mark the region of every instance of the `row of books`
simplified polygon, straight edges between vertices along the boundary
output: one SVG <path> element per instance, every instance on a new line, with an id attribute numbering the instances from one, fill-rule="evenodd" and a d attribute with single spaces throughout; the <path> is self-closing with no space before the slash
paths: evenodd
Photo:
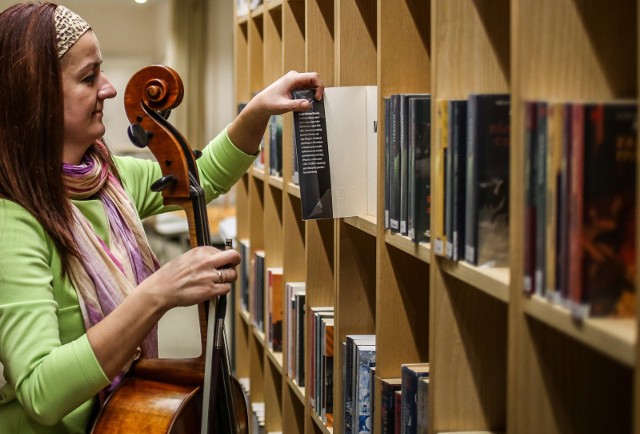
<path id="1" fill-rule="evenodd" d="M 410 363 L 401 365 L 400 377 L 388 379 L 381 379 L 381 426 L 380 433 L 385 434 L 426 434 L 428 430 L 428 423 L 429 363 Z"/>
<path id="2" fill-rule="evenodd" d="M 594 316 L 635 317 L 635 263 L 636 249 L 637 103 L 632 101 L 583 102 L 547 101 L 528 101 L 524 103 L 525 191 L 524 289 L 567 307 L 576 317 Z"/>
<path id="3" fill-rule="evenodd" d="M 264 334 L 267 347 L 274 352 L 282 352 L 283 324 L 283 300 L 284 292 L 283 267 L 266 267 L 266 258 L 264 250 L 255 250 L 249 262 L 245 258 L 250 255 L 249 242 L 243 239 L 239 243 L 239 248 L 242 261 L 241 270 L 241 292 L 240 297 L 243 309 L 249 311 L 249 317 L 253 325 Z M 253 269 L 252 279 L 247 279 L 251 273 L 246 263 Z"/>
<path id="4" fill-rule="evenodd" d="M 431 153 L 431 96 L 426 94 L 394 94 L 384 98 L 385 128 L 384 146 L 385 190 L 384 228 L 409 237 L 415 242 L 430 241 L 430 221 L 431 179 L 430 175 Z"/>
<path id="5" fill-rule="evenodd" d="M 376 345 L 375 335 L 347 335 L 345 341 L 341 343 L 343 366 L 342 366 L 344 414 L 344 434 L 350 434 L 373 433 L 373 389 L 375 374 L 375 367 Z"/>
<path id="6" fill-rule="evenodd" d="M 436 142 L 437 155 L 435 164 L 438 182 L 443 188 L 439 202 L 433 206 L 441 215 L 442 227 L 434 228 L 434 254 L 456 260 L 464 260 L 472 265 L 504 267 L 508 265 L 509 171 L 510 124 L 510 94 L 471 94 L 465 99 L 437 100 L 436 105 Z"/>
<path id="7" fill-rule="evenodd" d="M 310 382 L 305 389 L 308 391 L 310 404 L 322 421 L 329 427 L 333 427 L 333 363 L 334 355 L 333 351 L 334 321 L 334 307 L 311 307 L 308 327 L 309 335 L 310 361 Z"/>
<path id="8" fill-rule="evenodd" d="M 238 244 L 241 261 L 238 271 L 240 275 L 239 284 L 241 306 L 244 311 L 249 312 L 249 317 L 254 325 L 265 334 L 265 340 L 269 349 L 274 352 L 283 352 L 283 334 L 284 318 L 286 317 L 287 346 L 286 351 L 287 373 L 300 387 L 304 387 L 305 380 L 304 357 L 305 305 L 305 282 L 289 282 L 283 283 L 283 269 L 279 267 L 265 267 L 265 254 L 263 250 L 256 250 L 251 258 L 250 245 L 249 239 L 239 239 Z M 251 264 L 254 268 L 253 279 L 250 279 L 251 271 Z M 266 309 L 266 322 L 264 316 L 264 309 Z"/>
<path id="9" fill-rule="evenodd" d="M 305 331 L 306 287 L 305 282 L 286 282 L 286 332 L 287 340 L 286 357 L 287 375 L 300 387 L 305 387 L 304 343 Z"/>

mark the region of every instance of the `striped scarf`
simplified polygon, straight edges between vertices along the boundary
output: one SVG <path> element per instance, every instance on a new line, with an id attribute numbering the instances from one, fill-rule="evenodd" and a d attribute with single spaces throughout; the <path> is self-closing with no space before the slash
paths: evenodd
<path id="1" fill-rule="evenodd" d="M 94 197 L 102 201 L 109 223 L 109 245 L 96 234 L 91 224 L 74 204 L 73 208 L 74 226 L 73 235 L 82 260 L 71 256 L 70 265 L 70 278 L 77 292 L 80 306 L 87 329 L 99 322 L 119 305 L 132 290 L 159 267 L 158 261 L 151 250 L 138 215 L 122 186 L 110 171 L 107 163 L 109 156 L 104 143 L 96 142 L 87 153 L 80 165 L 63 164 L 64 181 L 70 199 L 85 199 Z M 157 326 L 140 345 L 141 353 L 147 357 L 157 357 Z M 123 371 L 106 390 L 107 394 L 122 381 Z"/>

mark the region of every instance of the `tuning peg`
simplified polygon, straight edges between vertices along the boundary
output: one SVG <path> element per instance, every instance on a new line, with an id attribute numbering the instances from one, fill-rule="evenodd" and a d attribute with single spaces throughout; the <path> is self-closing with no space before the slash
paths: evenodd
<path id="1" fill-rule="evenodd" d="M 156 192 L 160 192 L 165 189 L 173 186 L 176 184 L 177 180 L 173 175 L 168 175 L 159 179 L 152 184 L 151 189 L 152 191 Z"/>
<path id="2" fill-rule="evenodd" d="M 202 155 L 202 151 L 196 149 L 194 150 L 193 151 L 193 152 L 195 156 L 196 160 L 200 158 Z"/>
<path id="3" fill-rule="evenodd" d="M 129 126 L 127 132 L 128 130 L 128 135 L 131 142 L 136 146 L 140 148 L 145 148 L 148 144 L 150 135 L 142 126 L 142 125 L 138 123 L 134 123 Z"/>

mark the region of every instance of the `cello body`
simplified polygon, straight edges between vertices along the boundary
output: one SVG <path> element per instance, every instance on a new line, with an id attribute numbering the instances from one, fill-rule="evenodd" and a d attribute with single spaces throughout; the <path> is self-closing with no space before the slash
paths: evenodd
<path id="1" fill-rule="evenodd" d="M 142 358 L 134 363 L 122 382 L 107 398 L 101 407 L 91 430 L 91 434 L 153 434 L 157 433 L 188 434 L 248 434 L 248 408 L 246 396 L 238 380 L 231 374 L 224 332 L 224 318 L 226 306 L 226 294 L 214 300 L 198 305 L 198 314 L 202 351 L 200 357 L 183 359 L 154 359 Z M 141 147 L 148 146 L 161 166 L 163 177 L 152 186 L 153 191 L 162 191 L 164 205 L 177 205 L 185 211 L 189 227 L 191 246 L 211 245 L 204 193 L 199 184 L 195 161 L 198 155 L 191 149 L 181 134 L 165 120 L 171 110 L 180 104 L 183 94 L 183 84 L 177 73 L 170 68 L 156 65 L 143 68 L 130 79 L 125 92 L 125 107 L 130 124 L 129 135 L 133 143 Z"/>

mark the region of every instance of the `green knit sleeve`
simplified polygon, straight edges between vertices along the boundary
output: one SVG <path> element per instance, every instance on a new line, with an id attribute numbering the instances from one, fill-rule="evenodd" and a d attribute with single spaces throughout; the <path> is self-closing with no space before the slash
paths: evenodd
<path id="1" fill-rule="evenodd" d="M 59 259 L 51 241 L 36 220 L 26 210 L 11 202 L 1 199 L 0 204 L 0 326 L 0 361 L 4 366 L 4 373 L 7 383 L 3 388 L 0 403 L 0 420 L 11 407 L 21 406 L 20 411 L 8 412 L 15 415 L 24 413 L 36 424 L 51 426 L 62 423 L 62 419 L 80 407 L 87 408 L 87 404 L 98 392 L 109 384 L 109 380 L 101 369 L 87 340 L 77 305 L 64 301 L 74 299 L 74 291 L 67 280 L 60 278 Z"/>

